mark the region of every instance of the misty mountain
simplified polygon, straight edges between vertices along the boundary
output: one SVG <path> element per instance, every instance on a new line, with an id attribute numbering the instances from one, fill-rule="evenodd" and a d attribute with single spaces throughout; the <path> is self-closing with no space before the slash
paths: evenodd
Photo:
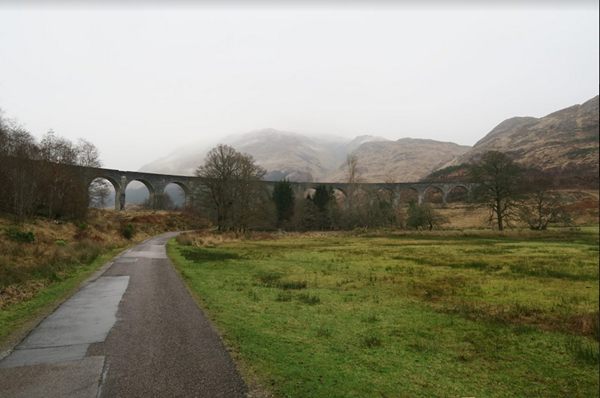
<path id="1" fill-rule="evenodd" d="M 312 136 L 272 129 L 265 129 L 226 138 L 221 142 L 232 146 L 238 151 L 251 154 L 268 173 L 265 179 L 274 181 L 286 178 L 296 182 L 311 181 L 339 182 L 345 180 L 344 165 L 348 154 L 355 154 L 359 161 L 359 170 L 365 182 L 409 182 L 422 180 L 435 171 L 451 166 L 474 162 L 484 153 L 491 150 L 504 152 L 526 167 L 540 170 L 567 173 L 599 173 L 599 135 L 598 96 L 580 105 L 576 105 L 553 113 L 542 118 L 528 117 L 515 117 L 502 122 L 471 148 L 448 142 L 406 138 L 393 142 L 377 136 L 361 136 L 351 140 L 328 135 Z M 203 163 L 206 153 L 216 145 L 189 145 L 142 167 L 140 171 L 189 175 L 193 175 L 196 168 Z M 460 178 L 465 176 L 457 174 L 446 178 Z"/>
<path id="2" fill-rule="evenodd" d="M 225 144 L 230 145 L 240 152 L 251 154 L 261 166 L 267 170 L 266 180 L 280 180 L 286 177 L 292 181 L 324 181 L 345 162 L 347 155 L 366 143 L 387 141 L 382 137 L 362 136 L 350 141 L 344 138 L 322 135 L 313 137 L 292 132 L 281 131 L 273 129 L 263 129 L 240 135 L 231 136 L 221 141 Z M 197 167 L 202 164 L 207 153 L 214 145 L 183 148 L 142 167 L 139 171 L 175 174 L 193 175 Z"/>

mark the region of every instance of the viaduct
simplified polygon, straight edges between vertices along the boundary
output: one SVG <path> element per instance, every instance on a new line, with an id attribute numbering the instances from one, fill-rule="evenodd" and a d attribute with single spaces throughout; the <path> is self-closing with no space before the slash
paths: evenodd
<path id="1" fill-rule="evenodd" d="M 131 181 L 139 181 L 147 187 L 150 196 L 149 200 L 155 210 L 162 209 L 164 192 L 165 188 L 170 184 L 175 184 L 182 188 L 185 195 L 186 206 L 192 203 L 192 194 L 194 187 L 202 183 L 201 178 L 197 177 L 123 171 L 101 168 L 84 168 L 85 179 L 88 186 L 97 178 L 103 178 L 111 183 L 115 191 L 115 210 L 120 211 L 125 210 L 126 198 L 126 188 Z M 430 189 L 440 192 L 444 203 L 447 203 L 450 193 L 458 188 L 470 193 L 474 184 L 458 181 L 452 182 L 428 182 L 381 184 L 374 183 L 355 184 L 352 188 L 349 184 L 341 183 L 292 183 L 297 197 L 305 197 L 310 194 L 312 189 L 319 185 L 324 185 L 344 195 L 348 201 L 350 192 L 361 190 L 367 192 L 375 192 L 386 191 L 392 194 L 396 201 L 400 200 L 407 191 L 412 191 L 418 198 L 418 202 L 422 203 Z M 276 182 L 265 182 L 268 188 L 272 191 Z"/>

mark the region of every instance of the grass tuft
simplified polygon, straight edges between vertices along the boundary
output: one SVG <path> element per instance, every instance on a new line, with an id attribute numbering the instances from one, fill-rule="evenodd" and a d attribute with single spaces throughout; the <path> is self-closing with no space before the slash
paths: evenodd
<path id="1" fill-rule="evenodd" d="M 284 290 L 302 290 L 307 288 L 308 286 L 307 282 L 291 281 L 285 281 L 278 283 L 276 286 Z"/>
<path id="2" fill-rule="evenodd" d="M 565 344 L 566 350 L 570 353 L 579 361 L 586 364 L 593 365 L 598 365 L 600 360 L 600 354 L 599 349 L 597 344 L 586 339 L 575 336 L 567 336 Z"/>
<path id="3" fill-rule="evenodd" d="M 302 293 L 304 294 L 299 294 L 297 298 L 301 302 L 308 305 L 317 305 L 322 303 L 320 297 L 306 293 Z"/>

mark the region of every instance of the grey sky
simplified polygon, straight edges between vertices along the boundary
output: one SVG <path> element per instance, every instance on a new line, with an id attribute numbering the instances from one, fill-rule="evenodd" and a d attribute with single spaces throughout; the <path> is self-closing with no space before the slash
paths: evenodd
<path id="1" fill-rule="evenodd" d="M 343 8 L 337 5 L 270 8 L 266 2 L 245 8 L 232 1 L 220 9 L 213 2 L 203 8 L 186 3 L 168 7 L 165 3 L 151 3 L 143 7 L 91 6 L 74 8 L 68 3 L 48 9 L 41 3 L 0 5 L 0 106 L 7 117 L 16 118 L 38 138 L 50 129 L 72 140 L 82 137 L 99 146 L 105 167 L 134 170 L 190 142 L 205 140 L 210 143 L 221 137 L 269 127 L 294 132 L 348 136 L 371 134 L 393 139 L 406 137 L 434 139 L 472 145 L 503 120 L 513 116 L 540 116 L 594 97 L 599 91 L 599 22 L 597 2 L 530 3 L 526 8 L 513 3 L 503 7 L 470 7 L 467 1 L 442 8 L 437 2 L 421 9 L 412 3 L 367 5 Z"/>

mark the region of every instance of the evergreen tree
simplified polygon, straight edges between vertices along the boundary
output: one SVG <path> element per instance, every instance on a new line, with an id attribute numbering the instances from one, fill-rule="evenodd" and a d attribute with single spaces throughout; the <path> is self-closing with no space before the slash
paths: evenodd
<path id="1" fill-rule="evenodd" d="M 337 202 L 332 188 L 328 188 L 324 185 L 318 185 L 315 190 L 315 194 L 311 197 L 309 199 L 316 207 L 318 215 L 316 222 L 316 227 L 322 230 L 333 229 L 334 225 L 334 208 Z"/>
<path id="2" fill-rule="evenodd" d="M 288 180 L 284 180 L 275 184 L 272 198 L 276 206 L 277 212 L 277 226 L 281 228 L 284 223 L 289 222 L 293 218 L 294 214 L 296 198 L 292 185 Z"/>

